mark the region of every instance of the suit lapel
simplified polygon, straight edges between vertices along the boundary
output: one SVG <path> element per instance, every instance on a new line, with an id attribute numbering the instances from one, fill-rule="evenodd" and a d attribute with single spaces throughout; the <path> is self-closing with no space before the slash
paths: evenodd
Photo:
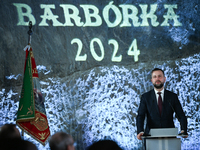
<path id="1" fill-rule="evenodd" d="M 155 108 L 158 115 L 159 117 L 160 115 L 158 107 L 157 100 L 154 89 L 152 90 L 151 91 L 151 98 L 153 101 L 153 103 L 154 107 L 152 108 Z"/>
<path id="2" fill-rule="evenodd" d="M 165 90 L 164 91 L 164 102 L 167 102 L 169 99 L 169 94 L 166 93 L 169 91 Z"/>

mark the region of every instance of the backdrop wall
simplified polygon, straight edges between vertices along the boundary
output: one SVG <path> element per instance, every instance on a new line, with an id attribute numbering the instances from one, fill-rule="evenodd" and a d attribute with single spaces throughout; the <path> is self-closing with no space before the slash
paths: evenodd
<path id="1" fill-rule="evenodd" d="M 188 119 L 189 138 L 182 140 L 182 149 L 196 149 L 200 146 L 198 138 L 200 133 L 199 130 L 200 74 L 200 49 L 199 4 L 198 0 L 194 0 L 185 2 L 179 0 L 171 1 L 168 0 L 158 1 L 131 0 L 127 1 L 120 0 L 106 1 L 95 0 L 91 1 L 84 0 L 52 1 L 34 1 L 12 0 L 4 1 L 0 0 L 0 67 L 1 71 L 0 78 L 0 124 L 9 123 L 15 123 L 16 114 L 22 85 L 25 56 L 23 49 L 27 44 L 28 40 L 28 22 L 32 21 L 33 25 L 32 46 L 34 55 L 36 62 L 43 94 L 45 98 L 45 105 L 50 128 L 52 134 L 61 130 L 71 133 L 77 143 L 77 149 L 83 150 L 93 142 L 100 139 L 113 139 L 124 149 L 141 149 L 141 142 L 136 139 L 136 116 L 141 94 L 153 88 L 150 79 L 150 72 L 155 67 L 159 67 L 164 70 L 167 78 L 166 88 L 178 94 L 182 105 Z M 45 149 L 41 145 L 26 135 L 25 138 L 35 142 L 40 149 Z M 179 128 L 178 120 L 174 118 L 177 127 Z M 45 148 L 48 149 L 48 143 Z"/>

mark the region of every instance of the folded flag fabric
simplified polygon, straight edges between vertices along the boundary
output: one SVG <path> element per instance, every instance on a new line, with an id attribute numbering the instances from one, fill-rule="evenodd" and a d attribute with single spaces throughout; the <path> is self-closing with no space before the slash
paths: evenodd
<path id="1" fill-rule="evenodd" d="M 50 131 L 46 114 L 46 112 L 44 104 L 44 98 L 42 94 L 40 85 L 39 81 L 38 72 L 36 66 L 35 60 L 33 54 L 32 48 L 31 48 L 30 45 L 26 46 L 26 56 L 24 70 L 24 75 L 22 88 L 18 111 L 17 114 L 17 119 L 16 121 L 18 126 L 28 134 L 38 141 L 42 144 L 45 145 L 46 142 L 50 135 Z"/>

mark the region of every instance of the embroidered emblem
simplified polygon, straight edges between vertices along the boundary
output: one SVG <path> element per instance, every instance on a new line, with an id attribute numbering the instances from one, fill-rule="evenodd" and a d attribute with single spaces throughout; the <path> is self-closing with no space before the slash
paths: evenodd
<path id="1" fill-rule="evenodd" d="M 19 110 L 21 111 L 23 107 L 23 103 Z"/>
<path id="2" fill-rule="evenodd" d="M 42 137 L 39 139 L 44 140 L 45 138 L 46 133 L 41 133 L 40 135 L 40 133 L 38 134 Z"/>
<path id="3" fill-rule="evenodd" d="M 31 107 L 31 105 L 29 109 L 28 107 L 29 112 L 28 110 L 27 115 L 30 113 L 32 116 L 33 112 L 33 111 Z"/>
<path id="4" fill-rule="evenodd" d="M 48 127 L 48 123 L 46 119 L 39 114 L 41 113 L 36 113 L 36 116 L 34 120 L 29 123 L 33 124 L 39 131 L 43 131 L 47 129 Z"/>

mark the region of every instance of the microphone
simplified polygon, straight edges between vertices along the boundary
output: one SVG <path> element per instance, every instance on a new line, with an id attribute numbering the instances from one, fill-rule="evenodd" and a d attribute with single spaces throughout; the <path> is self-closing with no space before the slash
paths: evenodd
<path id="1" fill-rule="evenodd" d="M 170 105 L 170 106 L 175 113 L 175 117 L 177 118 L 181 125 L 182 126 L 180 119 L 180 118 L 177 114 L 175 110 L 169 100 L 167 100 Z M 180 133 L 177 135 L 183 136 L 187 136 L 188 135 L 187 131 L 182 132 L 184 133 Z"/>
<path id="2" fill-rule="evenodd" d="M 175 113 L 175 116 L 178 120 L 180 123 L 180 119 L 176 112 L 171 104 L 169 100 L 167 100 L 170 105 L 170 106 Z"/>

